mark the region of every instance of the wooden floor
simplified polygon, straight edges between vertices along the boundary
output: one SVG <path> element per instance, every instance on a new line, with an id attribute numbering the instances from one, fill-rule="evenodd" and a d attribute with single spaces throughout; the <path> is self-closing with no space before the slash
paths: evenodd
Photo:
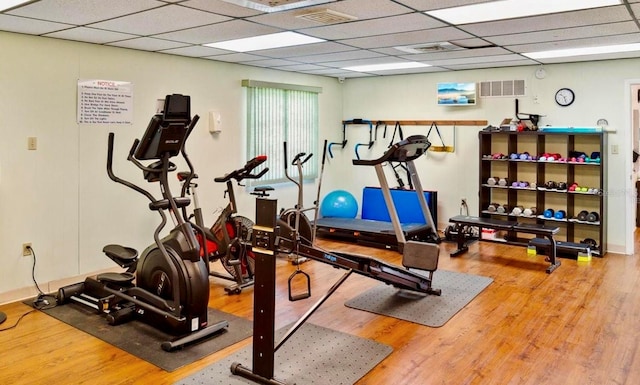
<path id="1" fill-rule="evenodd" d="M 345 307 L 345 301 L 380 283 L 355 274 L 309 319 L 312 323 L 384 343 L 393 347 L 393 353 L 357 383 L 386 385 L 463 384 L 640 384 L 640 262 L 638 257 L 611 254 L 584 264 L 570 259 L 562 259 L 562 266 L 550 275 L 546 274 L 543 257 L 528 257 L 524 248 L 483 242 L 470 245 L 470 253 L 456 258 L 448 257 L 453 244 L 443 244 L 439 268 L 491 277 L 494 282 L 441 328 L 432 328 Z M 251 343 L 250 338 L 172 373 L 169 373 L 37 311 L 26 315 L 16 328 L 0 333 L 0 384 L 170 384 L 191 374 Z M 278 285 L 276 327 L 281 327 L 297 319 L 343 273 L 319 262 L 308 262 L 302 266 L 312 277 L 313 298 L 293 303 L 287 301 L 286 280 L 293 266 L 282 260 L 278 262 Z M 253 288 L 237 296 L 225 296 L 221 280 L 211 279 L 210 306 L 251 320 Z M 324 247 L 372 255 L 399 264 L 400 256 L 393 252 L 359 247 L 335 242 L 319 241 Z M 10 326 L 31 308 L 19 303 L 0 306 L 9 318 L 0 328 Z"/>

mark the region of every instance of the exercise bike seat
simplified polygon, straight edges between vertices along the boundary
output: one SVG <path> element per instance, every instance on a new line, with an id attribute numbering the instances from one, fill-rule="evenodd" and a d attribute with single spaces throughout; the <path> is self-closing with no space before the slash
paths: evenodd
<path id="1" fill-rule="evenodd" d="M 177 175 L 178 180 L 182 182 L 183 181 L 187 179 L 191 173 L 187 171 L 185 172 L 178 172 Z M 191 178 L 194 179 L 198 179 L 198 175 L 197 174 L 193 174 Z"/>
<path id="2" fill-rule="evenodd" d="M 114 244 L 111 244 L 104 247 L 103 251 L 106 255 L 120 266 L 126 268 L 136 263 L 138 256 L 137 250 L 132 248 Z"/>
<path id="3" fill-rule="evenodd" d="M 169 199 L 162 199 L 149 203 L 149 208 L 153 211 L 163 210 L 167 210 L 170 206 Z M 177 197 L 173 198 L 177 208 L 187 207 L 191 202 L 190 197 Z"/>
<path id="4" fill-rule="evenodd" d="M 251 194 L 251 195 L 264 196 L 268 196 L 267 192 L 269 191 L 273 191 L 274 189 L 273 187 L 269 186 L 256 186 Z"/>

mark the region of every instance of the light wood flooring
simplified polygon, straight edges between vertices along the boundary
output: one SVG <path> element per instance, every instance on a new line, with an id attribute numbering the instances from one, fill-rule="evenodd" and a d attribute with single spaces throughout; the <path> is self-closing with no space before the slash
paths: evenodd
<path id="1" fill-rule="evenodd" d="M 353 274 L 347 281 L 310 319 L 312 323 L 393 346 L 393 353 L 359 381 L 359 385 L 487 384 L 640 384 L 640 263 L 638 257 L 613 254 L 584 263 L 562 258 L 562 266 L 550 275 L 544 272 L 547 264 L 542 256 L 529 257 L 525 248 L 484 242 L 471 244 L 469 253 L 456 258 L 448 257 L 455 245 L 443 243 L 439 268 L 491 277 L 494 282 L 441 328 L 432 328 L 345 307 L 343 303 L 361 292 L 378 285 L 377 281 Z M 176 371 L 169 373 L 37 311 L 25 316 L 17 327 L 0 333 L 0 384 L 171 384 L 252 343 L 250 338 Z M 342 272 L 319 262 L 306 262 L 301 267 L 312 276 L 312 299 L 289 303 L 286 292 L 286 279 L 295 267 L 280 259 L 277 268 L 276 328 L 294 321 L 341 276 Z M 224 281 L 211 279 L 210 306 L 248 319 L 252 318 L 253 288 L 245 289 L 241 295 L 227 296 L 223 290 Z M 400 256 L 395 252 L 366 248 L 339 242 L 320 240 L 319 244 L 326 248 L 366 254 L 400 265 Z M 29 307 L 19 302 L 0 306 L 9 318 L 0 328 L 11 326 Z"/>

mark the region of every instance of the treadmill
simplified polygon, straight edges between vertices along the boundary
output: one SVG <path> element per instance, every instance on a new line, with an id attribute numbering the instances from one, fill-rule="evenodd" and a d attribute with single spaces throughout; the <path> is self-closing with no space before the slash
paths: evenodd
<path id="1" fill-rule="evenodd" d="M 354 218 L 338 218 L 330 217 L 318 218 L 315 224 L 316 236 L 328 238 L 337 238 L 370 246 L 402 251 L 406 242 L 410 240 L 414 241 L 439 243 L 440 241 L 435 224 L 413 161 L 426 153 L 431 144 L 425 135 L 412 135 L 390 147 L 380 158 L 371 160 L 353 159 L 353 166 L 374 166 L 380 184 L 385 203 L 391 222 Z M 417 198 L 424 219 L 424 223 L 401 223 L 393 199 L 383 168 L 384 162 L 400 162 L 404 163 L 415 190 L 401 190 L 410 193 L 414 193 Z"/>

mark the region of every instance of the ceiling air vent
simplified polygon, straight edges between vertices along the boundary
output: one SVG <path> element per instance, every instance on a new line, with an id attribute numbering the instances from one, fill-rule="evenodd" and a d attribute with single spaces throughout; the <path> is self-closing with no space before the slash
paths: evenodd
<path id="1" fill-rule="evenodd" d="M 327 9 L 318 11 L 296 16 L 298 18 L 322 24 L 332 24 L 348 22 L 352 21 L 357 20 L 357 17 L 352 16 L 334 11 Z"/>
<path id="2" fill-rule="evenodd" d="M 501 97 L 524 96 L 526 89 L 524 80 L 506 80 L 502 81 L 488 81 L 480 82 L 480 97 L 486 98 L 487 97 Z"/>
<path id="3" fill-rule="evenodd" d="M 398 46 L 394 47 L 394 48 L 407 53 L 416 54 L 431 53 L 452 51 L 465 49 L 465 48 L 449 42 L 441 42 L 437 43 L 419 44 L 407 46 Z"/>

